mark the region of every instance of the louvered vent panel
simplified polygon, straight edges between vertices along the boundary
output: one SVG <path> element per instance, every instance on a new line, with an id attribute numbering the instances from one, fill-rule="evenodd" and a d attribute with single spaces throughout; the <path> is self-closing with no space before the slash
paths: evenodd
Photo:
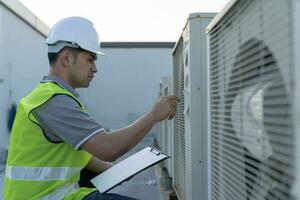
<path id="1" fill-rule="evenodd" d="M 293 141 L 294 137 L 291 112 L 291 99 L 293 86 L 291 56 L 291 16 L 291 1 L 285 0 L 240 0 L 230 9 L 209 33 L 210 37 L 210 63 L 211 119 L 211 144 L 212 168 L 211 181 L 212 199 L 226 199 L 230 200 L 279 199 L 286 200 L 291 199 L 291 189 L 294 179 L 294 162 L 295 158 Z"/>
<path id="2" fill-rule="evenodd" d="M 168 120 L 164 120 L 164 122 L 163 123 L 165 132 L 164 133 L 164 140 L 163 149 L 162 147 L 163 152 L 167 153 L 168 154 L 169 137 L 168 132 Z M 168 88 L 164 88 L 163 92 L 163 96 L 167 96 L 169 95 L 168 92 Z M 166 161 L 165 161 L 166 163 L 168 162 Z"/>
<path id="3" fill-rule="evenodd" d="M 185 193 L 184 189 L 185 183 L 185 135 L 184 102 L 184 76 L 183 53 L 183 42 L 181 37 L 175 53 L 173 57 L 174 69 L 173 76 L 173 87 L 174 95 L 177 95 L 182 100 L 178 103 L 176 116 L 174 118 L 174 185 L 179 195 L 183 197 Z"/>
<path id="4" fill-rule="evenodd" d="M 172 153 L 172 145 L 173 141 L 171 141 L 172 137 L 172 126 L 171 128 L 172 122 L 169 120 L 164 120 L 164 124 L 166 132 L 164 133 L 165 135 L 165 148 L 162 150 L 168 155 L 173 156 Z M 165 161 L 165 165 L 167 169 L 169 176 L 172 176 L 172 160 L 170 159 L 166 159 Z M 171 86 L 170 82 L 168 82 L 166 87 L 164 90 L 164 96 L 172 95 Z"/>

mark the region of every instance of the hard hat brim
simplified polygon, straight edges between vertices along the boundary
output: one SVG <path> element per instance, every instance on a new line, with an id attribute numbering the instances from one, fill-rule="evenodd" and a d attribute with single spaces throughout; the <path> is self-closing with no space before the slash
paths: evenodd
<path id="1" fill-rule="evenodd" d="M 102 52 L 98 51 L 98 52 L 95 53 L 98 54 L 102 56 L 106 56 L 108 55 Z"/>

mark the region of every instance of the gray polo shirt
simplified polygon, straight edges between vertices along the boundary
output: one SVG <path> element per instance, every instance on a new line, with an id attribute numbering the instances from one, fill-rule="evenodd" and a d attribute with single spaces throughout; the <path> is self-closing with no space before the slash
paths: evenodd
<path id="1" fill-rule="evenodd" d="M 67 95 L 61 94 L 54 96 L 43 105 L 33 110 L 33 114 L 38 121 L 41 127 L 46 138 L 50 141 L 55 143 L 64 142 L 71 144 L 75 149 L 80 149 L 83 143 L 89 139 L 96 134 L 104 131 L 104 128 L 85 112 L 82 109 L 78 103 L 71 97 Z M 45 76 L 41 82 L 53 82 L 72 93 L 74 96 L 79 97 L 79 95 L 72 87 L 67 84 L 61 79 L 57 77 L 53 76 Z"/>

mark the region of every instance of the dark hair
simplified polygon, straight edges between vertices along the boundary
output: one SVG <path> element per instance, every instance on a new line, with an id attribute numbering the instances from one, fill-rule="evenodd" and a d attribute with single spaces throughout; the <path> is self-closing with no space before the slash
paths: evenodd
<path id="1" fill-rule="evenodd" d="M 73 55 L 75 58 L 79 55 L 78 54 L 85 51 L 84 49 L 78 48 L 64 47 L 64 48 L 59 51 L 60 52 L 54 53 L 48 53 L 48 58 L 50 66 L 53 66 L 57 60 L 59 55 L 65 50 L 69 50 Z"/>

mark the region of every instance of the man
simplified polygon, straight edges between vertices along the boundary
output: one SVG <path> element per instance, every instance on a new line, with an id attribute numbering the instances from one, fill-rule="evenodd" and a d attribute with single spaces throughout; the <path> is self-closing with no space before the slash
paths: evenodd
<path id="1" fill-rule="evenodd" d="M 97 53 L 101 55 L 98 35 L 91 22 L 81 17 L 71 17 L 59 21 L 51 30 L 46 42 L 48 46 L 48 54 L 50 65 L 50 75 L 45 77 L 31 93 L 20 101 L 12 130 L 9 148 L 4 189 L 4 199 L 8 200 L 27 199 L 45 199 L 49 200 L 70 199 L 133 199 L 125 196 L 113 194 L 102 195 L 94 189 L 88 188 L 78 188 L 77 183 L 79 179 L 81 169 L 85 168 L 98 174 L 112 166 L 109 162 L 115 160 L 136 145 L 156 123 L 167 118 L 171 119 L 175 114 L 178 97 L 172 96 L 164 97 L 158 100 L 150 111 L 129 126 L 113 132 L 109 134 L 85 112 L 74 88 L 88 87 L 97 70 L 95 63 Z"/>

